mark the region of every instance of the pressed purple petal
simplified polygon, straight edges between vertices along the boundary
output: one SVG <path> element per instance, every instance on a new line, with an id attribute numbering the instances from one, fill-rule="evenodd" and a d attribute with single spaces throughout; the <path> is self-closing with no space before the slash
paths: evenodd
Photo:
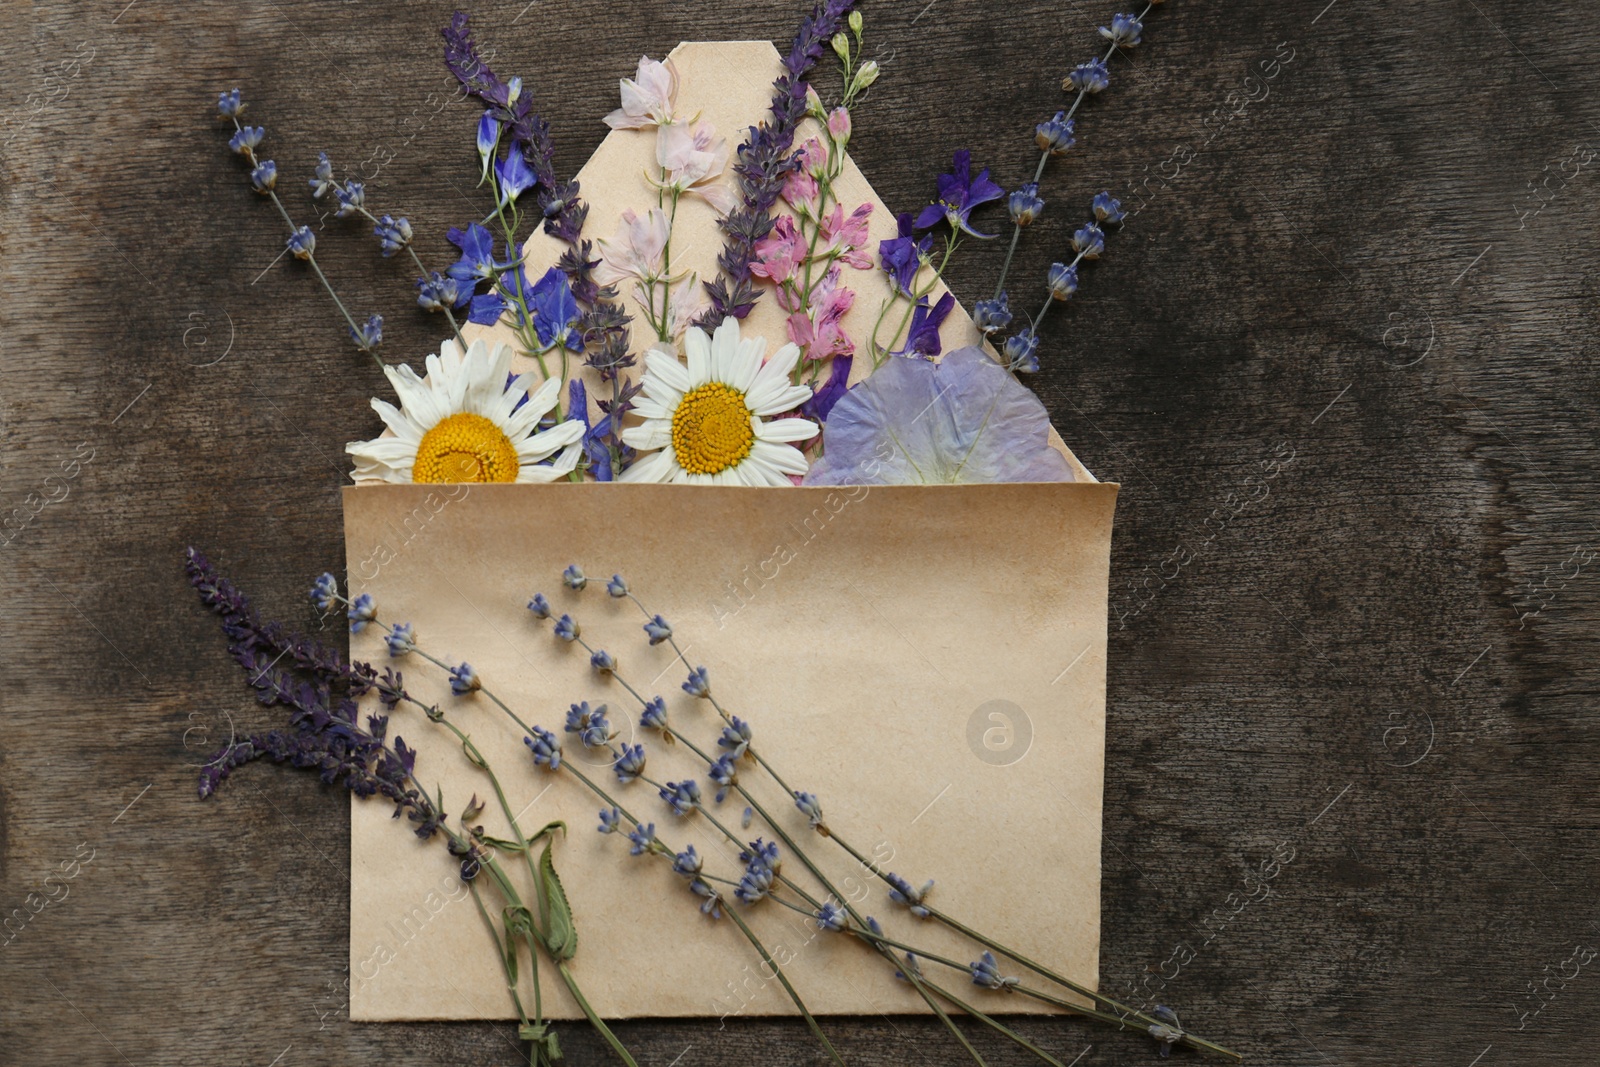
<path id="1" fill-rule="evenodd" d="M 834 405 L 824 426 L 824 453 L 804 478 L 807 485 L 923 484 L 1072 481 L 1073 473 L 1064 456 L 1049 444 L 1050 421 L 1043 405 L 1034 394 L 979 349 L 968 347 L 948 353 L 939 364 L 894 356 L 866 380 L 853 387 Z"/>

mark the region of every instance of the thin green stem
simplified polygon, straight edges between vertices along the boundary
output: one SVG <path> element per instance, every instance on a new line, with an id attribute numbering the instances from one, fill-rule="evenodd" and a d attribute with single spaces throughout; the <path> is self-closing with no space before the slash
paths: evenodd
<path id="1" fill-rule="evenodd" d="M 507 983 L 507 988 L 516 1007 L 520 1022 L 526 1026 L 529 1021 L 527 1013 L 522 1003 L 511 974 L 505 951 L 505 942 L 501 939 L 498 929 L 483 903 L 476 881 L 468 882 L 469 889 L 479 912 L 483 918 L 496 945 L 497 952 Z"/>
<path id="2" fill-rule="evenodd" d="M 569 971 L 564 961 L 556 961 L 557 970 L 586 1017 L 623 1061 L 630 1067 L 638 1067 L 636 1062 L 623 1044 L 598 1015 L 583 994 L 578 984 Z"/>

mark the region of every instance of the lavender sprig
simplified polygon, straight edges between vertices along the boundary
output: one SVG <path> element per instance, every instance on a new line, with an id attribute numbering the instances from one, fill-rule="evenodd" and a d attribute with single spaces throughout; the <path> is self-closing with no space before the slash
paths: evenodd
<path id="1" fill-rule="evenodd" d="M 370 316 L 364 327 L 359 327 L 315 259 L 315 237 L 308 226 L 297 225 L 276 193 L 277 169 L 274 160 L 260 159 L 255 150 L 264 138 L 265 128 L 244 126 L 238 118 L 247 109 L 239 90 L 235 89 L 219 94 L 218 115 L 232 122 L 235 132 L 229 142 L 230 147 L 251 166 L 250 179 L 253 189 L 270 199 L 290 229 L 291 235 L 286 244 L 288 251 L 311 267 L 347 324 L 349 335 L 358 349 L 370 355 L 382 370 L 385 365 L 374 349 L 382 340 L 380 316 Z"/>
<path id="2" fill-rule="evenodd" d="M 1073 90 L 1075 94 L 1069 107 L 1035 127 L 1035 142 L 1040 149 L 1040 157 L 1031 182 L 1022 188 L 1031 188 L 1034 198 L 1049 159 L 1063 155 L 1075 142 L 1074 116 L 1087 97 L 1101 92 L 1110 85 L 1109 62 L 1119 48 L 1133 48 L 1142 42 L 1143 21 L 1159 0 L 1149 0 L 1139 16 L 1116 14 L 1109 27 L 1100 27 L 1099 34 L 1109 42 L 1105 53 L 1075 67 L 1062 82 L 1063 90 Z M 1025 220 L 1013 212 L 1013 236 L 999 275 L 992 300 L 1004 304 L 1005 283 L 1023 229 L 1044 208 L 1043 200 L 1038 200 L 1038 206 Z"/>
<path id="3" fill-rule="evenodd" d="M 836 35 L 843 30 L 858 0 L 817 0 L 810 15 L 803 20 L 783 62 L 783 72 L 775 82 L 769 119 L 749 129 L 747 139 L 738 147 L 738 161 L 733 167 L 743 205 L 721 221 L 726 243 L 718 259 L 718 278 L 704 283 L 712 305 L 696 324 L 710 332 L 729 316 L 742 319 L 752 310 L 760 295 L 750 272 L 757 242 L 766 237 L 775 222 L 769 213 L 779 197 L 785 178 L 794 165 L 792 149 L 796 130 L 808 111 L 805 79 Z"/>

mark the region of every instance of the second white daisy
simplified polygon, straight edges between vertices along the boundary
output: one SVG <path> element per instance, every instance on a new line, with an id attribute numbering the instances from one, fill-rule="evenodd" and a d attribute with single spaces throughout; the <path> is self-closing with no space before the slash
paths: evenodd
<path id="1" fill-rule="evenodd" d="M 790 377 L 801 353 L 795 344 L 786 344 L 764 362 L 765 339 L 741 339 L 739 320 L 729 317 L 708 337 L 702 329 L 690 328 L 684 338 L 687 367 L 668 352 L 655 348 L 646 353 L 641 397 L 632 410 L 645 421 L 621 432 L 624 444 L 653 454 L 641 457 L 622 474 L 620 481 L 765 486 L 791 485 L 788 476 L 805 474 L 808 462 L 794 443 L 809 440 L 818 433 L 817 423 L 801 418 L 770 418 L 797 408 L 812 397 L 810 387 L 791 384 Z"/>

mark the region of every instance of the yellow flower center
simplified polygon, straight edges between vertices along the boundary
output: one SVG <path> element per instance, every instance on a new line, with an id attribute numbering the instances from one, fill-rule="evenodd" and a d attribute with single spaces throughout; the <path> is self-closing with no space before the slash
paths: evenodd
<path id="1" fill-rule="evenodd" d="M 686 394 L 673 416 L 671 438 L 675 457 L 684 470 L 693 474 L 715 474 L 736 466 L 750 454 L 755 437 L 751 422 L 751 414 L 745 403 L 743 394 L 722 383 L 713 382 L 697 387 Z"/>
<path id="2" fill-rule="evenodd" d="M 425 434 L 419 445 L 413 471 L 413 482 L 420 483 L 510 482 L 516 481 L 520 467 L 517 451 L 507 436 L 488 418 L 474 413 L 457 413 L 444 418 Z"/>

